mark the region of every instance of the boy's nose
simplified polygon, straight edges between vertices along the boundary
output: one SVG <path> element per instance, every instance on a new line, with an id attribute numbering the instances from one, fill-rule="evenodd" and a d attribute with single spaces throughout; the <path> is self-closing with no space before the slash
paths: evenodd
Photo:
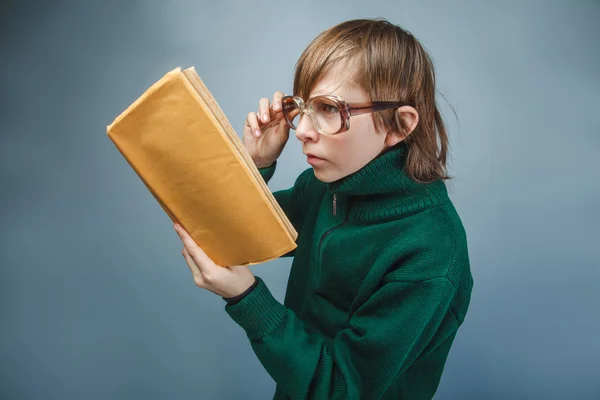
<path id="1" fill-rule="evenodd" d="M 301 119 L 295 131 L 297 137 L 300 141 L 304 141 L 308 139 L 315 141 L 318 139 L 319 134 L 314 127 L 311 119 L 308 114 L 303 114 Z"/>

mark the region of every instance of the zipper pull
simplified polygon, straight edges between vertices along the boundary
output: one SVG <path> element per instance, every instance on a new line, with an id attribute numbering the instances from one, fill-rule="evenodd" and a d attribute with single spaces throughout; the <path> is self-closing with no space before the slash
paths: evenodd
<path id="1" fill-rule="evenodd" d="M 336 193 L 334 193 L 333 196 L 333 215 L 336 215 Z"/>

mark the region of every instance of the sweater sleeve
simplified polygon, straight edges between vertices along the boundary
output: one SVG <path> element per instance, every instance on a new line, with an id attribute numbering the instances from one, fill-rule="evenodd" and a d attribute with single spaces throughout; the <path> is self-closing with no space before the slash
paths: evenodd
<path id="1" fill-rule="evenodd" d="M 408 368 L 428 345 L 449 309 L 454 292 L 453 286 L 447 278 L 441 277 L 418 282 L 388 281 L 377 290 L 350 316 L 347 327 L 339 331 L 333 340 L 327 341 L 312 329 L 292 311 L 274 298 L 261 278 L 257 277 L 259 282 L 253 291 L 235 305 L 225 305 L 226 312 L 244 329 L 259 360 L 273 379 L 293 399 L 373 399 L 382 397 L 397 376 Z"/>
<path id="2" fill-rule="evenodd" d="M 308 168 L 301 173 L 297 178 L 293 186 L 287 189 L 276 191 L 272 193 L 278 203 L 298 233 L 300 233 L 304 219 L 304 191 L 312 168 Z M 271 166 L 257 169 L 267 184 L 274 174 L 277 164 L 277 159 Z M 280 257 L 294 257 L 296 248 Z"/>

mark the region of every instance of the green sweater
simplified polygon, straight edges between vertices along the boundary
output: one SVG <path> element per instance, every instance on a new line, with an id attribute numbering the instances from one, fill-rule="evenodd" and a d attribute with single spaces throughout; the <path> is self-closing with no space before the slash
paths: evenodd
<path id="1" fill-rule="evenodd" d="M 358 171 L 332 183 L 324 183 L 315 178 L 312 168 L 303 170 L 291 188 L 274 192 L 274 196 L 298 232 L 297 248 L 282 257 L 294 257 L 283 304 L 274 298 L 263 280 L 257 276 L 257 285 L 234 304 L 226 304 L 225 309 L 232 319 L 243 328 L 257 357 L 276 383 L 275 399 L 431 399 L 436 392 L 450 347 L 468 309 L 473 283 L 468 257 L 466 233 L 441 179 L 427 185 L 413 182 L 402 170 L 408 147 L 402 142 L 391 150 L 380 155 Z M 273 175 L 277 162 L 259 171 L 267 183 Z"/>

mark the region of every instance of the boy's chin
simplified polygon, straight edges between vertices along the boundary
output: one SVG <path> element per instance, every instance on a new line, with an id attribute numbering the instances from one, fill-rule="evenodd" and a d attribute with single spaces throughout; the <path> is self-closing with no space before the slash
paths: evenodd
<path id="1" fill-rule="evenodd" d="M 324 170 L 317 168 L 313 168 L 314 174 L 317 179 L 322 182 L 327 183 L 334 182 L 346 176 L 342 174 L 338 171 L 330 171 Z"/>

